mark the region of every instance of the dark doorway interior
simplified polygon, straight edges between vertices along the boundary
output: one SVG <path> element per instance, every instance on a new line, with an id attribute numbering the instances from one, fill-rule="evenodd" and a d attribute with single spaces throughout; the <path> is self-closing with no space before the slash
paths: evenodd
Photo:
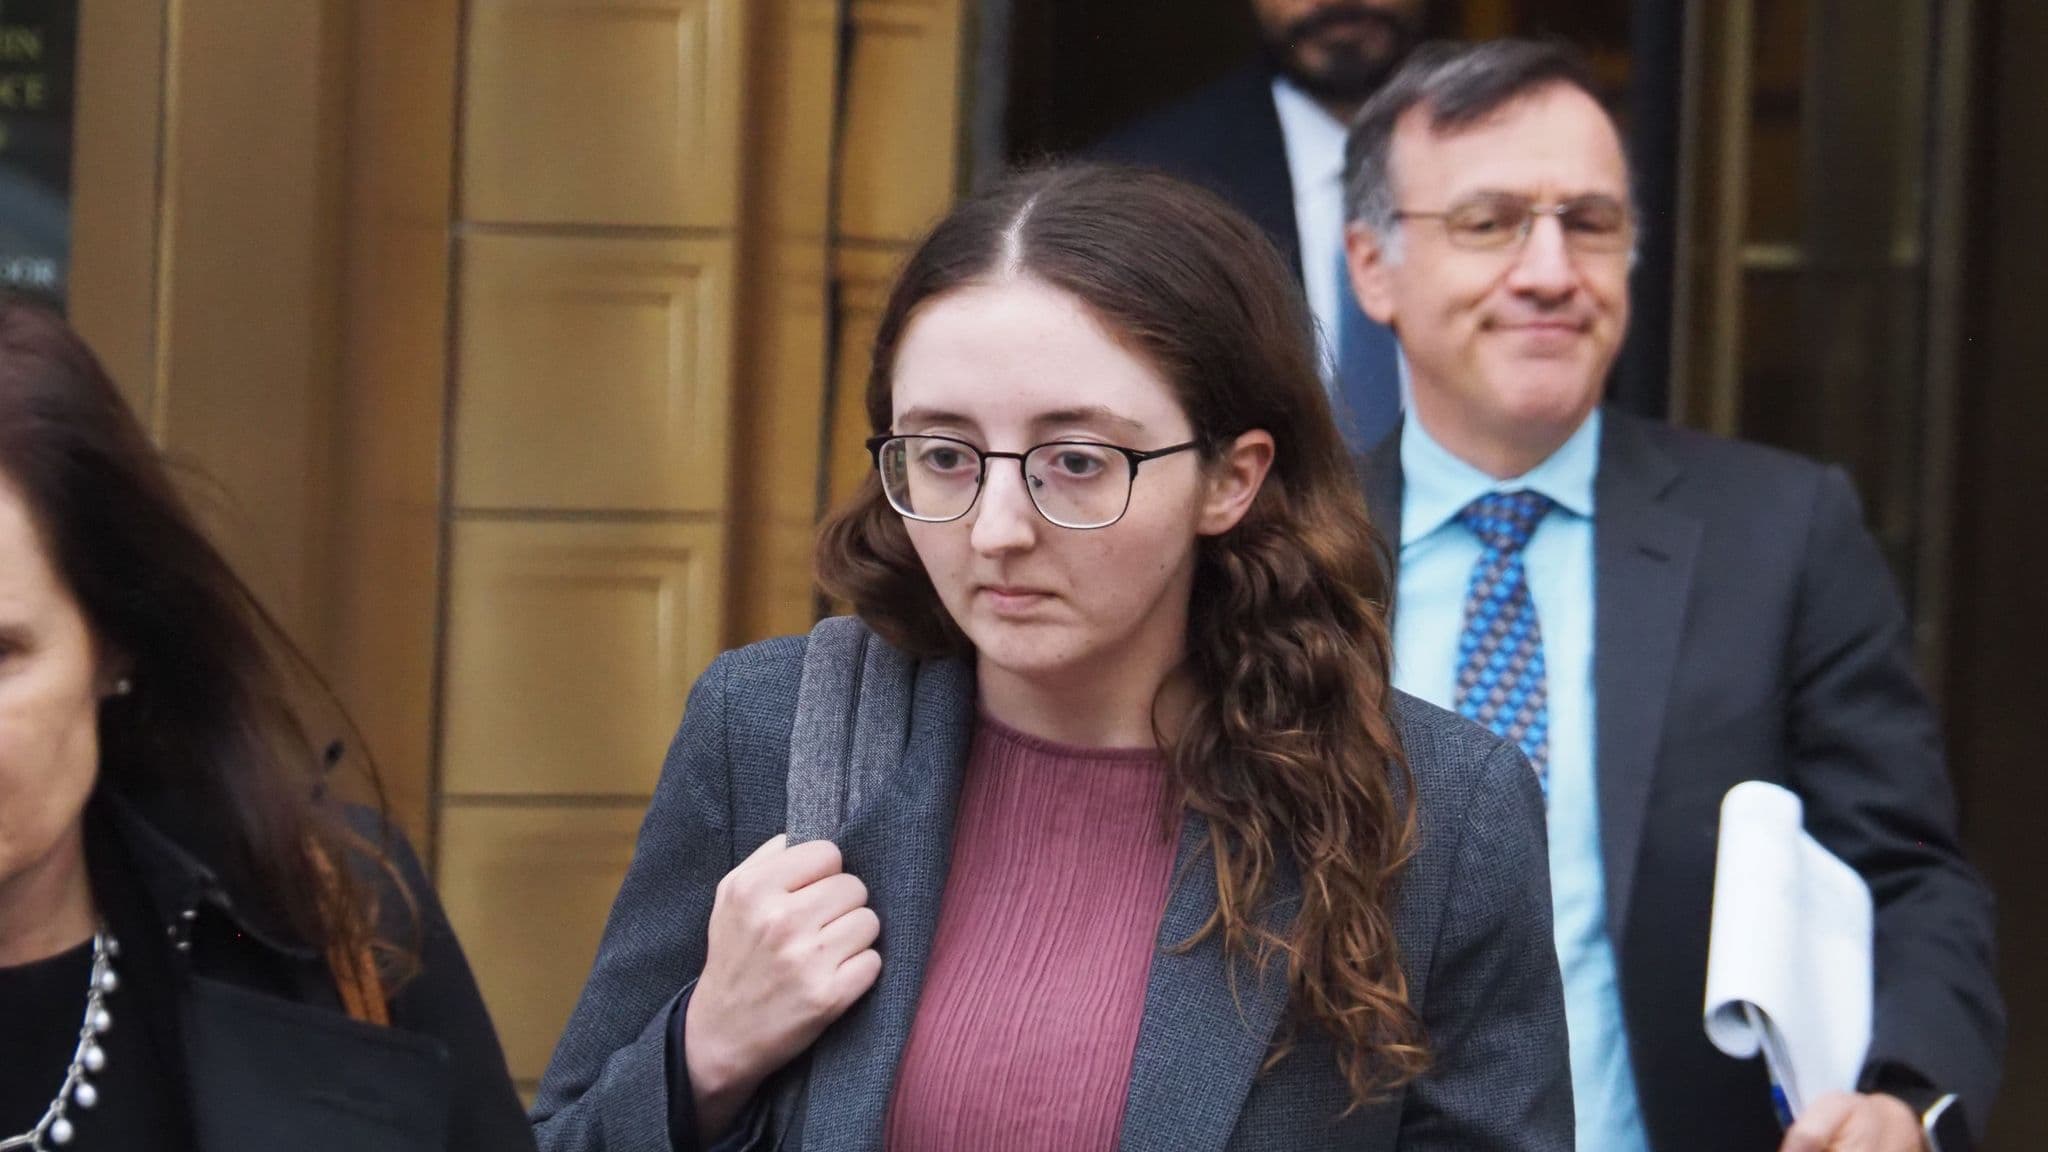
<path id="1" fill-rule="evenodd" d="M 1014 162 L 1067 153 L 1088 145 L 1132 118 L 1184 95 L 1248 58 L 1255 34 L 1247 0 L 1178 0 L 1170 6 L 1147 0 L 1028 0 L 1014 5 L 1005 153 Z"/>
<path id="2" fill-rule="evenodd" d="M 2010 1029 L 2004 1084 L 1990 1147 L 1998 1152 L 2048 1148 L 2048 886 L 2048 841 L 2040 826 L 2048 807 L 2048 773 L 2041 765 L 2039 714 L 2044 679 L 2040 655 L 2048 647 L 2047 536 L 2037 527 L 2048 500 L 2048 456 L 2041 448 L 2048 410 L 2042 367 L 2048 360 L 2048 225 L 2038 195 L 2048 178 L 2048 73 L 2039 66 L 2048 49 L 2048 7 L 2035 0 L 1998 0 L 1979 5 L 1970 252 L 1966 263 L 1963 365 L 1959 376 L 1954 551 L 1950 590 L 1953 651 L 1946 703 L 1968 846 L 1999 897 L 2001 973 Z"/>

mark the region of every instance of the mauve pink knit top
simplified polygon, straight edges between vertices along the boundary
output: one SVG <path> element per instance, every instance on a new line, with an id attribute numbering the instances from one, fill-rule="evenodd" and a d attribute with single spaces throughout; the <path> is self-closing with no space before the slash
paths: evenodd
<path id="1" fill-rule="evenodd" d="M 1045 742 L 981 717 L 962 782 L 950 868 L 922 996 L 898 1074 L 887 1127 L 889 1152 L 1115 1149 L 1117 1144 L 1150 970 L 1177 846 L 1162 820 L 1166 775 L 1162 756 L 1152 749 L 1087 749 Z"/>

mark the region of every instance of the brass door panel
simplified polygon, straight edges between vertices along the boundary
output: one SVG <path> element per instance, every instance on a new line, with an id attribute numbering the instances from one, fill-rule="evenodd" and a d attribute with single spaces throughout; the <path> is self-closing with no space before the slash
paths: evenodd
<path id="1" fill-rule="evenodd" d="M 456 412 L 456 503 L 463 508 L 580 509 L 708 512 L 725 507 L 734 245 L 730 239 L 657 240 L 479 234 L 465 241 Z"/>
<path id="2" fill-rule="evenodd" d="M 471 6 L 465 87 L 464 215 L 471 220 L 499 223 L 563 223 L 702 228 L 731 228 L 736 214 L 744 24 L 742 0 L 478 0 Z"/>
<path id="3" fill-rule="evenodd" d="M 451 922 L 471 962 L 516 1081 L 528 1086 L 539 1079 L 588 974 L 612 900 L 629 864 L 643 808 L 638 803 L 605 805 L 451 805 L 443 810 L 438 884 Z"/>
<path id="4" fill-rule="evenodd" d="M 447 794 L 594 794 L 644 797 L 652 793 L 664 749 L 674 732 L 689 686 L 722 646 L 723 532 L 716 524 L 529 522 L 460 522 L 454 534 L 444 712 L 443 787 Z"/>

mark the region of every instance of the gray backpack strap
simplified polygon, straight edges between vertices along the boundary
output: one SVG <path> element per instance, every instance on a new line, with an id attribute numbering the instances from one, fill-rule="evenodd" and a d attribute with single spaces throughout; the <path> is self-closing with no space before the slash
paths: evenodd
<path id="1" fill-rule="evenodd" d="M 810 632 L 801 672 L 788 766 L 786 823 L 789 843 L 833 838 L 875 785 L 900 762 L 907 742 L 914 661 L 879 638 L 857 617 L 833 617 L 820 621 Z M 808 1067 L 807 1055 L 783 1070 L 772 1089 L 768 1122 L 768 1148 L 783 1149 L 799 1120 Z"/>
<path id="2" fill-rule="evenodd" d="M 791 740 L 787 787 L 787 827 L 790 843 L 833 838 L 874 786 L 900 763 L 907 739 L 914 661 L 882 640 L 855 616 L 822 619 L 810 632 L 803 663 Z"/>

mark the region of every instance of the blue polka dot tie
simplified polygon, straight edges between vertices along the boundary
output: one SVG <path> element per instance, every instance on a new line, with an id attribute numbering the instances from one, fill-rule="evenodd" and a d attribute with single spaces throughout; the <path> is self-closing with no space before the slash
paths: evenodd
<path id="1" fill-rule="evenodd" d="M 1548 723 L 1546 676 L 1541 633 L 1524 566 L 1523 551 L 1553 502 L 1539 493 L 1524 490 L 1488 494 L 1466 506 L 1457 517 L 1484 547 L 1473 570 L 1465 603 L 1458 652 L 1456 710 L 1520 747 L 1547 789 Z"/>

